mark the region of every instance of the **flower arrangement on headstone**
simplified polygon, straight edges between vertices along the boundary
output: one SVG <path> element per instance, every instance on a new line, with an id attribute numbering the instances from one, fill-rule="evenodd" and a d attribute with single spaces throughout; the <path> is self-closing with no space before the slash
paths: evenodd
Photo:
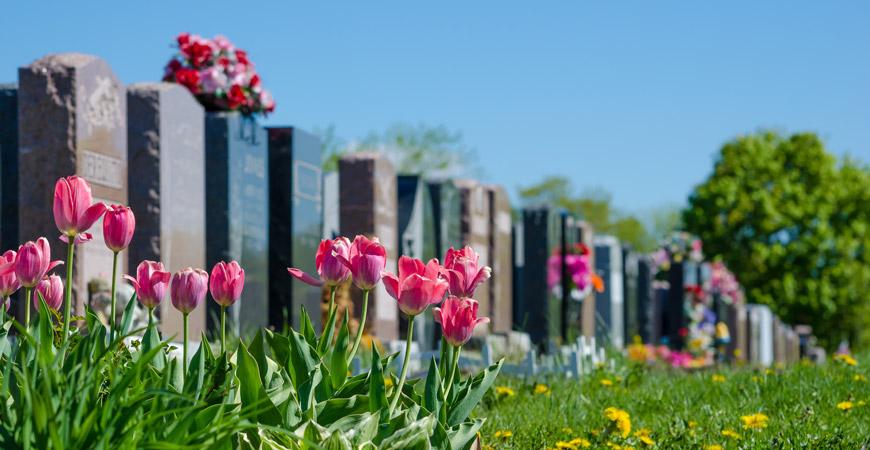
<path id="1" fill-rule="evenodd" d="M 581 243 L 576 243 L 568 249 L 567 253 L 564 257 L 564 263 L 569 280 L 570 296 L 574 301 L 583 301 L 594 289 L 598 292 L 602 292 L 604 287 L 602 278 L 594 272 L 590 258 L 590 251 L 587 246 Z M 554 292 L 557 297 L 561 297 L 562 257 L 560 248 L 556 246 L 547 261 L 547 281 L 549 289 Z"/>
<path id="2" fill-rule="evenodd" d="M 177 52 L 166 65 L 163 81 L 174 82 L 187 87 L 208 111 L 238 111 L 246 115 L 259 113 L 266 114 L 274 110 L 275 103 L 269 92 L 262 87 L 260 78 L 248 56 L 246 51 L 236 47 L 225 37 L 217 36 L 213 39 L 207 39 L 197 35 L 188 33 L 180 33 L 176 39 Z"/>

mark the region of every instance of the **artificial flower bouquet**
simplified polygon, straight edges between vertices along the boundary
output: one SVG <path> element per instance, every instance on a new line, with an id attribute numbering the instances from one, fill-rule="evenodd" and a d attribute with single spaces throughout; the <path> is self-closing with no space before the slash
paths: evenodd
<path id="1" fill-rule="evenodd" d="M 594 289 L 599 292 L 603 291 L 604 286 L 603 281 L 593 270 L 590 258 L 590 251 L 587 246 L 581 243 L 577 243 L 570 247 L 564 256 L 564 262 L 569 280 L 570 297 L 577 301 L 582 301 Z M 557 297 L 561 297 L 562 281 L 562 258 L 561 249 L 557 247 L 552 252 L 547 262 L 547 279 L 548 287 Z"/>
<path id="2" fill-rule="evenodd" d="M 227 38 L 220 36 L 210 39 L 187 33 L 180 33 L 176 39 L 177 52 L 165 66 L 163 81 L 178 83 L 187 88 L 208 111 L 239 111 L 244 114 L 266 114 L 275 110 L 275 103 L 270 93 L 262 87 L 261 79 L 248 57 L 247 52 L 234 46 Z"/>

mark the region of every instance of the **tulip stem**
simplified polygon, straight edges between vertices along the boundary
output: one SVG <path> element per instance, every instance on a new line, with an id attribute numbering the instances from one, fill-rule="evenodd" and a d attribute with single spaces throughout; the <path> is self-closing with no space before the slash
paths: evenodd
<path id="1" fill-rule="evenodd" d="M 3 299 L 2 304 L 0 304 L 0 324 L 1 326 L 4 322 L 5 324 L 6 308 L 9 301 L 9 296 L 4 296 Z"/>
<path id="2" fill-rule="evenodd" d="M 116 320 L 116 286 L 117 272 L 118 252 L 114 252 L 113 261 L 113 267 L 111 289 L 111 298 L 110 321 L 110 342 L 113 342 L 115 338 Z"/>
<path id="3" fill-rule="evenodd" d="M 186 378 L 188 366 L 188 313 L 184 313 L 183 316 L 183 366 L 182 381 Z"/>
<path id="4" fill-rule="evenodd" d="M 391 416 L 401 396 L 407 373 L 410 359 L 411 344 L 413 340 L 414 315 L 409 315 L 407 335 L 405 351 L 400 377 L 394 396 L 389 408 L 389 416 Z"/>
<path id="5" fill-rule="evenodd" d="M 326 349 L 331 343 L 334 332 L 335 316 L 336 316 L 335 309 L 335 298 L 336 286 L 331 286 L 330 289 L 329 313 L 328 314 L 327 323 L 322 331 L 321 340 L 318 344 L 318 348 L 320 355 L 324 354 Z"/>
<path id="6" fill-rule="evenodd" d="M 460 353 L 461 351 L 461 346 L 453 347 L 453 358 L 452 358 L 450 375 L 445 381 L 446 385 L 444 389 L 444 404 L 446 405 L 449 394 L 453 385 L 453 381 L 456 375 Z"/>
<path id="7" fill-rule="evenodd" d="M 222 355 L 225 352 L 226 348 L 225 342 L 226 340 L 225 326 L 226 306 L 221 305 L 221 351 Z"/>
<path id="8" fill-rule="evenodd" d="M 150 329 L 153 327 L 154 323 L 154 307 L 149 307 L 148 310 L 149 317 L 147 318 L 149 319 L 148 324 L 148 328 Z"/>
<path id="9" fill-rule="evenodd" d="M 70 325 L 71 313 L 72 291 L 73 262 L 75 246 L 75 236 L 67 236 L 68 240 L 67 262 L 66 273 L 65 293 L 64 316 L 63 330 L 61 338 L 61 347 L 64 348 L 68 337 Z"/>
<path id="10" fill-rule="evenodd" d="M 25 327 L 29 329 L 31 312 L 32 307 L 31 302 L 32 292 L 32 288 L 25 288 Z"/>
<path id="11" fill-rule="evenodd" d="M 361 341 L 362 336 L 364 332 L 366 321 L 370 290 L 363 290 L 363 304 L 360 322 L 359 323 L 356 337 L 350 353 L 347 359 L 347 363 L 350 364 L 355 356 Z"/>

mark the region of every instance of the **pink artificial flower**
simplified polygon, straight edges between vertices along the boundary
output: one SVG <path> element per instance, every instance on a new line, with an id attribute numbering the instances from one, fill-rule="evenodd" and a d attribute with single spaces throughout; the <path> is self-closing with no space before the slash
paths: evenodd
<path id="1" fill-rule="evenodd" d="M 64 263 L 61 261 L 50 261 L 51 253 L 48 239 L 41 237 L 35 242 L 29 241 L 20 246 L 15 258 L 14 264 L 4 263 L 0 268 L 0 275 L 7 275 L 9 271 L 13 271 L 20 285 L 26 288 L 34 288 L 46 274 L 46 273 L 58 265 Z"/>
<path id="2" fill-rule="evenodd" d="M 80 244 L 88 241 L 93 237 L 86 231 L 106 212 L 106 206 L 101 203 L 92 204 L 93 200 L 89 183 L 76 175 L 58 179 L 55 186 L 53 206 L 54 219 L 57 227 L 62 234 L 60 238 L 63 242 L 68 242 L 68 238 L 75 238 L 75 244 Z"/>
<path id="3" fill-rule="evenodd" d="M 228 84 L 228 79 L 224 70 L 218 66 L 212 66 L 201 71 L 200 76 L 203 92 L 207 94 L 214 94 L 219 91 L 226 92 Z"/>
<path id="4" fill-rule="evenodd" d="M 489 318 L 483 317 L 477 317 L 478 309 L 478 302 L 470 298 L 462 298 L 451 295 L 445 300 L 441 306 L 433 308 L 433 313 L 435 322 L 440 323 L 442 328 L 442 333 L 448 343 L 454 346 L 460 346 L 465 344 L 471 337 L 475 326 L 481 323 L 489 323 Z"/>
<path id="5" fill-rule="evenodd" d="M 229 307 L 238 301 L 241 295 L 244 286 L 245 276 L 245 272 L 235 260 L 228 263 L 221 261 L 213 267 L 209 281 L 210 291 L 215 302 L 222 306 Z"/>
<path id="6" fill-rule="evenodd" d="M 113 205 L 108 208 L 105 214 L 103 221 L 103 228 L 104 240 L 107 247 L 114 252 L 117 253 L 127 248 L 131 242 L 135 229 L 136 224 L 135 217 L 132 211 L 129 207 L 120 205 Z"/>
<path id="7" fill-rule="evenodd" d="M 357 235 L 354 240 L 350 248 L 349 256 L 349 260 L 339 256 L 338 257 L 345 266 L 351 271 L 353 283 L 362 290 L 371 290 L 381 279 L 383 271 L 386 265 L 386 251 L 383 245 L 380 244 L 377 237 L 370 240 L 366 237 L 362 235 Z"/>
<path id="8" fill-rule="evenodd" d="M 234 51 L 232 43 L 223 35 L 216 35 L 213 41 L 217 49 L 228 52 L 232 52 Z"/>
<path id="9" fill-rule="evenodd" d="M 170 294 L 172 303 L 175 308 L 184 314 L 188 314 L 201 304 L 205 297 L 208 287 L 208 273 L 201 269 L 194 269 L 189 267 L 175 273 L 172 277 Z"/>
<path id="10" fill-rule="evenodd" d="M 687 352 L 676 351 L 670 353 L 669 358 L 669 362 L 673 368 L 682 368 L 689 367 L 693 360 L 693 358 L 691 354 Z"/>
<path id="11" fill-rule="evenodd" d="M 36 286 L 37 295 L 34 295 L 32 300 L 34 307 L 38 310 L 40 306 L 40 294 L 44 300 L 47 306 L 54 311 L 58 311 L 63 304 L 64 286 L 61 278 L 57 275 L 51 275 L 42 278 Z"/>
<path id="12" fill-rule="evenodd" d="M 460 250 L 456 250 L 452 247 L 446 251 L 444 267 L 446 275 L 449 282 L 449 291 L 451 295 L 462 297 L 473 297 L 474 291 L 481 283 L 491 277 L 491 268 L 487 266 L 480 267 L 478 263 L 480 257 L 470 246 L 466 246 Z"/>
<path id="13" fill-rule="evenodd" d="M 136 292 L 138 301 L 145 307 L 150 309 L 159 305 L 164 297 L 166 288 L 170 280 L 170 273 L 166 271 L 162 263 L 153 261 L 146 260 L 139 263 L 136 273 L 136 279 L 128 275 L 123 276 L 133 285 Z"/>
<path id="14" fill-rule="evenodd" d="M 0 299 L 4 299 L 10 296 L 18 290 L 21 285 L 15 273 L 14 269 L 17 253 L 13 250 L 7 250 L 0 258 Z"/>
<path id="15" fill-rule="evenodd" d="M 384 285 L 388 294 L 397 300 L 400 310 L 411 317 L 423 312 L 430 304 L 439 304 L 448 288 L 448 282 L 439 276 L 443 270 L 437 259 L 432 259 L 425 265 L 421 260 L 401 255 L 398 265 L 399 271 L 398 277 L 388 272 L 383 273 Z"/>
<path id="16" fill-rule="evenodd" d="M 350 241 L 345 237 L 339 237 L 332 240 L 322 240 L 315 257 L 316 269 L 320 278 L 321 279 L 317 279 L 297 268 L 288 268 L 288 272 L 294 277 L 308 284 L 315 286 L 335 286 L 343 283 L 349 280 L 351 276 L 351 272 L 349 268 L 341 262 L 341 259 L 348 259 L 350 250 Z"/>

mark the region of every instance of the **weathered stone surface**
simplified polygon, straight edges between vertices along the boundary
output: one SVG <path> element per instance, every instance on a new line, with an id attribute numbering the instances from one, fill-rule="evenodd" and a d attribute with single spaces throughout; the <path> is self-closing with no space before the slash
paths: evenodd
<path id="1" fill-rule="evenodd" d="M 502 186 L 488 184 L 485 188 L 489 199 L 489 216 L 488 220 L 489 238 L 488 251 L 493 274 L 489 282 L 489 298 L 491 314 L 491 327 L 494 332 L 506 333 L 512 330 L 513 288 L 511 214 L 510 198 Z"/>
<path id="2" fill-rule="evenodd" d="M 94 56 L 74 53 L 65 53 L 46 56 L 19 70 L 18 114 L 19 120 L 19 240 L 30 240 L 45 235 L 51 242 L 53 259 L 66 259 L 65 245 L 56 240 L 59 233 L 52 218 L 52 200 L 55 182 L 60 177 L 77 174 L 90 182 L 95 202 L 127 204 L 127 134 L 125 89 L 105 61 Z M 78 247 L 72 284 L 77 314 L 81 314 L 87 285 L 90 280 L 111 278 L 112 254 L 103 244 L 101 219 L 92 227 L 93 241 Z M 122 252 L 119 267 L 126 267 L 126 252 Z"/>
<path id="3" fill-rule="evenodd" d="M 268 297 L 269 275 L 268 267 L 269 227 L 268 140 L 266 130 L 253 118 L 232 112 L 208 112 L 205 123 L 206 219 L 206 261 L 209 271 L 217 262 L 236 260 L 246 271 L 245 286 L 241 300 L 228 311 L 230 326 L 236 327 L 241 334 L 247 335 L 268 324 Z M 209 329 L 219 329 L 220 308 L 216 303 L 209 301 L 206 320 Z"/>
<path id="4" fill-rule="evenodd" d="M 129 204 L 136 215 L 137 225 L 136 232 L 129 248 L 129 273 L 135 273 L 137 265 L 144 260 L 162 261 L 170 273 L 189 267 L 209 269 L 205 264 L 205 179 L 204 110 L 188 90 L 177 84 L 163 83 L 137 83 L 127 87 L 128 148 L 128 162 L 133 169 L 128 174 Z M 161 329 L 164 336 L 182 336 L 182 317 L 166 298 L 159 308 Z M 189 315 L 190 335 L 198 338 L 205 326 L 206 308 L 204 303 Z"/>
<path id="5" fill-rule="evenodd" d="M 321 238 L 323 223 L 323 204 L 321 158 L 321 145 L 319 140 L 309 133 L 294 127 L 273 127 L 267 129 L 269 138 L 270 201 L 269 210 L 270 215 L 269 238 L 271 243 L 269 251 L 269 325 L 280 330 L 289 318 L 295 327 L 299 326 L 300 308 L 305 307 L 316 327 L 320 324 L 319 308 L 321 300 L 321 289 L 294 280 L 287 272 L 288 267 L 300 268 L 308 273 L 316 273 L 315 256 Z"/>
<path id="6" fill-rule="evenodd" d="M 18 173 L 18 89 L 16 84 L 0 84 L 0 249 L 14 249 L 19 245 L 18 236 Z"/>
<path id="7" fill-rule="evenodd" d="M 386 249 L 387 257 L 386 270 L 395 273 L 397 269 L 398 248 L 396 248 L 398 237 L 397 232 L 396 201 L 397 197 L 396 174 L 392 164 L 385 156 L 373 153 L 361 152 L 343 156 L 339 162 L 340 192 L 341 203 L 340 218 L 341 234 L 350 238 L 359 234 L 378 237 Z M 366 328 L 373 335 L 383 341 L 397 339 L 399 335 L 398 328 L 398 310 L 396 301 L 387 295 L 382 282 L 370 294 L 368 318 Z M 355 286 L 352 290 L 355 308 L 362 308 L 362 293 Z"/>

